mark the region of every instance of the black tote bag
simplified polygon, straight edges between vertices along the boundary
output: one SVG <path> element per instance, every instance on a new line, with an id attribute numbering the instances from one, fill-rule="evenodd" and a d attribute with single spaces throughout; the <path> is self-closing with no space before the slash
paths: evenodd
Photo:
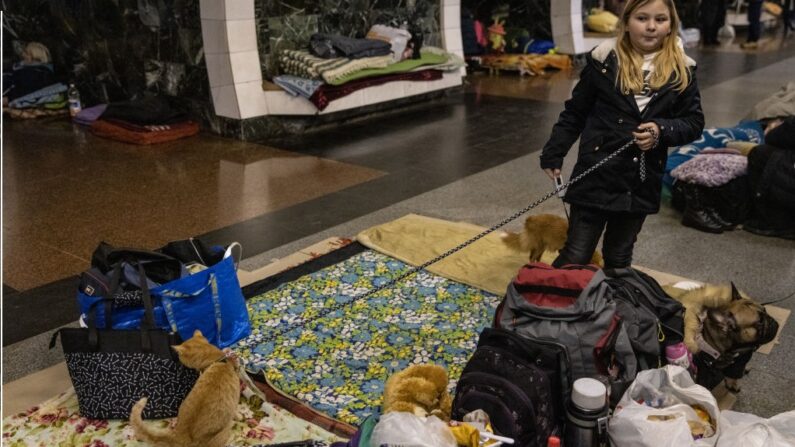
<path id="1" fill-rule="evenodd" d="M 63 328 L 54 334 L 49 346 L 53 348 L 59 333 L 69 374 L 77 396 L 81 416 L 96 419 L 128 419 L 132 407 L 141 397 L 148 397 L 148 402 L 143 414 L 144 419 L 176 417 L 180 405 L 198 379 L 198 372 L 182 365 L 171 346 L 182 343 L 178 335 L 155 327 L 151 298 L 145 283 L 142 289 L 145 311 L 140 330 L 126 330 L 98 329 L 96 322 L 96 305 L 89 311 L 87 328 Z M 106 327 L 110 327 L 109 319 L 112 312 L 112 299 L 107 298 L 96 302 L 105 306 Z M 121 270 L 119 263 L 113 270 L 111 290 L 117 289 Z M 139 273 L 144 276 L 143 267 L 138 264 Z"/>

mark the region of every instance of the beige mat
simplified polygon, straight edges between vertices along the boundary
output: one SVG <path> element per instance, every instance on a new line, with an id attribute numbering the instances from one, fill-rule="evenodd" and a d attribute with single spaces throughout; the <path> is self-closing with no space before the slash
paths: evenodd
<path id="1" fill-rule="evenodd" d="M 447 221 L 413 214 L 409 214 L 396 220 L 364 230 L 357 235 L 357 240 L 365 246 L 413 265 L 419 265 L 455 247 L 482 232 L 484 228 L 473 224 Z M 527 263 L 528 255 L 510 250 L 501 241 L 498 231 L 488 235 L 462 250 L 439 262 L 430 266 L 428 270 L 433 273 L 499 295 L 504 294 L 508 285 L 522 265 Z"/>

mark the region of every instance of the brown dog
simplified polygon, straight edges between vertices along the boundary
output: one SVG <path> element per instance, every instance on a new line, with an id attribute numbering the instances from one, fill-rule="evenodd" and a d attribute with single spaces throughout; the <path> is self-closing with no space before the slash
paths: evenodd
<path id="1" fill-rule="evenodd" d="M 519 233 L 506 232 L 502 237 L 505 244 L 517 251 L 529 252 L 529 262 L 537 262 L 541 260 L 542 255 L 545 251 L 554 252 L 560 251 L 563 247 L 567 238 L 568 222 L 560 216 L 550 214 L 530 215 L 525 221 L 523 231 Z M 595 252 L 591 260 L 593 264 L 603 267 L 603 260 L 600 252 Z"/>
<path id="2" fill-rule="evenodd" d="M 706 285 L 692 290 L 685 290 L 668 286 L 663 287 L 666 292 L 685 306 L 685 342 L 689 350 L 695 354 L 696 363 L 699 368 L 696 382 L 710 389 L 726 378 L 726 388 L 737 393 L 740 389 L 737 381 L 745 372 L 745 367 L 754 351 L 760 346 L 773 340 L 778 332 L 779 325 L 766 311 L 764 307 L 740 293 L 733 283 L 729 286 Z"/>

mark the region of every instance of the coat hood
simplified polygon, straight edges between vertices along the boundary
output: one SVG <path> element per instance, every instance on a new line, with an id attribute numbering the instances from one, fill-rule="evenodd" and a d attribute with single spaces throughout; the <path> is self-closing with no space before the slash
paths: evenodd
<path id="1" fill-rule="evenodd" d="M 610 53 L 615 51 L 617 44 L 617 38 L 613 37 L 604 41 L 593 49 L 590 53 L 593 59 L 603 63 L 605 62 Z M 685 62 L 687 67 L 696 67 L 696 61 L 685 54 Z M 684 47 L 681 38 L 677 37 L 677 46 L 684 52 Z"/>

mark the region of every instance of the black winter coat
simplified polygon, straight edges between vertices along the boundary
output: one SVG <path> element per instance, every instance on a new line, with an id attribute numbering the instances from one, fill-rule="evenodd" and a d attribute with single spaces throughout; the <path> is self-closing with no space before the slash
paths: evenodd
<path id="1" fill-rule="evenodd" d="M 643 122 L 655 122 L 661 130 L 659 146 L 645 153 L 646 179 L 643 183 L 638 175 L 642 151 L 634 145 L 566 190 L 565 200 L 570 203 L 604 210 L 647 214 L 656 213 L 659 209 L 663 174 L 669 146 L 678 146 L 696 140 L 705 126 L 695 74 L 695 62 L 687 57 L 691 82 L 683 92 L 676 91 L 670 83 L 654 93 L 642 114 L 638 108 L 633 93 L 623 94 L 616 85 L 617 69 L 617 56 L 615 50 L 615 38 L 602 43 L 589 54 L 578 83 L 553 129 L 551 137 L 544 147 L 540 158 L 542 168 L 561 168 L 566 153 L 580 136 L 579 155 L 572 174 L 573 178 L 606 157 L 632 139 L 632 132 Z"/>
<path id="2" fill-rule="evenodd" d="M 760 220 L 762 224 L 770 228 L 792 231 L 795 227 L 795 117 L 789 117 L 779 126 L 769 132 L 765 138 L 765 144 L 757 146 L 749 153 L 748 160 L 749 178 L 753 195 L 754 211 L 755 217 Z"/>

